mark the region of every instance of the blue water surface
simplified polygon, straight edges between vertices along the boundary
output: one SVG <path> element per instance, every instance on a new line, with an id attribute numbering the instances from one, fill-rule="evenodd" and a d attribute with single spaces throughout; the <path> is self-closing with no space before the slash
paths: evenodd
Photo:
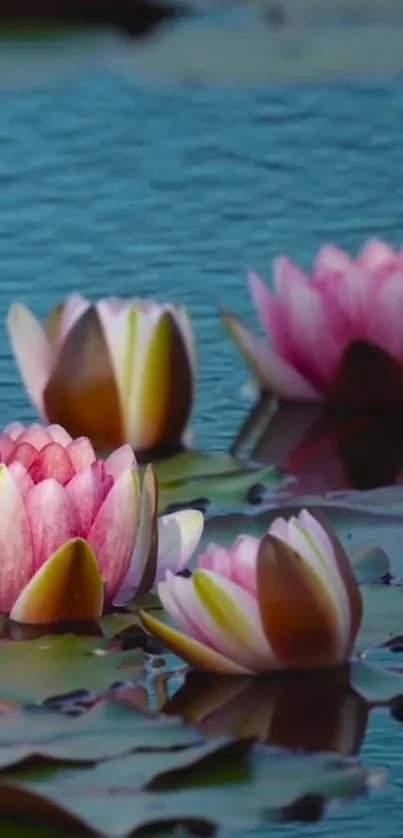
<path id="1" fill-rule="evenodd" d="M 233 346 L 220 325 L 217 308 L 228 308 L 254 323 L 246 282 L 246 268 L 254 266 L 270 281 L 272 258 L 286 252 L 308 268 L 318 248 L 327 240 L 354 251 L 370 236 L 380 236 L 397 245 L 403 241 L 403 86 L 399 83 L 279 89 L 268 92 L 140 90 L 107 74 L 98 73 L 44 90 L 3 93 L 0 100 L 0 425 L 17 418 L 32 420 L 34 416 L 11 357 L 4 324 L 9 304 L 17 299 L 29 304 L 41 317 L 73 288 L 94 297 L 111 293 L 182 300 L 191 308 L 198 337 L 200 374 L 196 420 L 198 444 L 214 450 L 227 450 L 248 408 L 238 395 L 246 373 Z M 332 837 L 341 829 L 352 838 L 368 835 L 390 838 L 402 835 L 403 729 L 382 714 L 373 714 L 363 754 L 366 763 L 390 771 L 390 785 L 372 801 L 355 803 L 333 812 L 319 825 L 270 827 L 270 833 Z"/>

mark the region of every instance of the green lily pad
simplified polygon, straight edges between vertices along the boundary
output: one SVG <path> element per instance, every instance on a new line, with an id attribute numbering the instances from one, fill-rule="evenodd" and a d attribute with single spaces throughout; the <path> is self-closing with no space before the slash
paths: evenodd
<path id="1" fill-rule="evenodd" d="M 394 670 L 372 664 L 366 661 L 355 661 L 351 668 L 350 680 L 352 688 L 368 702 L 372 704 L 388 704 L 397 698 L 403 696 L 403 671 Z"/>
<path id="2" fill-rule="evenodd" d="M 111 650 L 106 640 L 77 637 L 73 635 L 67 635 L 60 637 L 45 637 L 37 640 L 15 641 L 0 640 L 0 701 L 7 701 L 22 704 L 41 701 L 52 696 L 60 695 L 77 690 L 87 690 L 92 693 L 103 694 L 114 682 L 133 679 L 142 667 L 142 655 L 138 652 L 118 652 Z"/>
<path id="3" fill-rule="evenodd" d="M 179 506 L 190 506 L 195 503 L 208 509 L 212 506 L 218 509 L 238 508 L 250 503 L 261 503 L 268 493 L 271 495 L 278 486 L 283 484 L 283 480 L 276 469 L 270 466 L 263 468 L 247 465 L 224 453 L 192 452 L 188 451 L 155 463 L 159 484 L 159 509 L 160 513 Z"/>
<path id="4" fill-rule="evenodd" d="M 128 757 L 120 761 L 109 761 L 93 769 L 74 773 L 59 770 L 52 778 L 30 778 L 26 775 L 0 776 L 0 809 L 44 817 L 44 813 L 57 814 L 58 819 L 74 828 L 84 826 L 94 833 L 112 838 L 124 838 L 135 830 L 154 826 L 198 823 L 214 828 L 221 827 L 243 833 L 277 819 L 296 803 L 311 795 L 325 799 L 351 797 L 364 792 L 372 776 L 358 762 L 323 754 L 307 755 L 257 749 L 250 750 L 249 744 L 225 741 L 176 753 L 155 755 L 142 764 L 141 758 Z M 153 779 L 148 779 L 154 770 Z"/>
<path id="5" fill-rule="evenodd" d="M 361 589 L 363 601 L 363 619 L 356 645 L 358 651 L 363 652 L 391 642 L 395 638 L 403 635 L 403 588 L 378 584 L 364 585 Z"/>
<path id="6" fill-rule="evenodd" d="M 100 702 L 86 713 L 76 718 L 45 710 L 23 710 L 0 715 L 0 769 L 34 758 L 41 757 L 53 760 L 79 762 L 94 762 L 119 756 L 137 749 L 153 749 L 174 748 L 200 744 L 201 737 L 197 730 L 185 725 L 178 719 L 153 716 L 122 701 Z"/>

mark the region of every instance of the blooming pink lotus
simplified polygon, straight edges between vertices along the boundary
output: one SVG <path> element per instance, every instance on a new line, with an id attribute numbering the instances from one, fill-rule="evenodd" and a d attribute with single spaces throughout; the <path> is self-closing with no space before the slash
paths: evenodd
<path id="1" fill-rule="evenodd" d="M 354 261 L 347 253 L 332 246 L 324 246 L 318 254 L 313 274 L 310 278 L 288 258 L 282 257 L 275 261 L 275 293 L 271 293 L 256 273 L 250 273 L 251 292 L 260 321 L 270 345 L 253 334 L 235 317 L 226 313 L 222 316 L 244 358 L 253 371 L 260 388 L 284 399 L 305 401 L 327 399 L 339 401 L 403 401 L 403 332 L 401 321 L 403 310 L 403 251 L 397 252 L 382 241 L 369 241 Z"/>
<path id="2" fill-rule="evenodd" d="M 200 560 L 198 568 L 189 579 L 168 573 L 165 580 L 158 585 L 158 592 L 165 609 L 178 626 L 179 631 L 164 624 L 145 612 L 140 614 L 146 628 L 186 661 L 197 668 L 223 674 L 249 674 L 289 668 L 305 669 L 336 666 L 350 657 L 361 622 L 362 612 L 361 595 L 348 558 L 335 535 L 324 520 L 303 510 L 297 518 L 275 520 L 262 540 L 241 536 L 230 551 L 212 544 Z"/>
<path id="3" fill-rule="evenodd" d="M 110 451 L 129 441 L 136 452 L 177 445 L 183 440 L 192 410 L 195 385 L 195 347 L 191 323 L 184 307 L 141 300 L 102 299 L 93 305 L 79 294 L 71 294 L 65 303 L 57 307 L 43 326 L 26 306 L 17 303 L 11 307 L 7 322 L 11 343 L 22 377 L 31 399 L 42 417 L 48 421 L 60 423 L 73 437 L 88 436 L 97 451 Z"/>
<path id="4" fill-rule="evenodd" d="M 150 465 L 146 469 L 141 488 L 135 457 L 130 445 L 124 445 L 112 453 L 105 461 L 97 460 L 90 442 L 85 436 L 74 440 L 60 425 L 24 427 L 23 423 L 17 422 L 8 427 L 0 436 L 0 612 L 22 623 L 45 624 L 67 620 L 94 620 L 100 618 L 105 604 L 126 604 L 134 597 L 150 590 L 156 580 L 163 580 L 168 569 L 175 572 L 186 563 L 196 548 L 202 533 L 204 516 L 197 510 L 184 511 L 157 519 L 157 486 L 154 471 Z"/>

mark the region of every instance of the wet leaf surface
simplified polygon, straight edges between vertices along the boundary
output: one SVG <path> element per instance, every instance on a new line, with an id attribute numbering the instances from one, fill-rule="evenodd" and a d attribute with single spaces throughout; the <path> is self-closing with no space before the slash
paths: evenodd
<path id="1" fill-rule="evenodd" d="M 77 690 L 87 690 L 92 693 L 101 694 L 108 690 L 114 682 L 138 677 L 142 664 L 142 654 L 135 651 L 119 652 L 110 648 L 106 640 L 80 637 L 66 635 L 61 637 L 45 637 L 34 640 L 12 641 L 4 640 L 0 641 L 0 701 L 8 701 L 23 704 L 41 701 L 48 698 Z"/>

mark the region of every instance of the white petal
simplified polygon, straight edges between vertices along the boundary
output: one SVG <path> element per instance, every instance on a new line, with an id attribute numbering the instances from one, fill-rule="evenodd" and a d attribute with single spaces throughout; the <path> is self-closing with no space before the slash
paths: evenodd
<path id="1" fill-rule="evenodd" d="M 14 304 L 10 309 L 7 319 L 7 327 L 13 352 L 17 361 L 22 379 L 33 403 L 42 415 L 45 417 L 43 399 L 43 394 L 50 377 L 55 361 L 54 353 L 41 325 L 34 315 L 24 305 Z"/>
<path id="2" fill-rule="evenodd" d="M 198 510 L 189 509 L 166 515 L 158 519 L 158 542 L 159 546 L 158 557 L 157 582 L 162 581 L 165 577 L 167 571 L 177 572 L 186 565 L 196 550 L 201 538 L 204 527 L 204 518 L 202 513 Z"/>

